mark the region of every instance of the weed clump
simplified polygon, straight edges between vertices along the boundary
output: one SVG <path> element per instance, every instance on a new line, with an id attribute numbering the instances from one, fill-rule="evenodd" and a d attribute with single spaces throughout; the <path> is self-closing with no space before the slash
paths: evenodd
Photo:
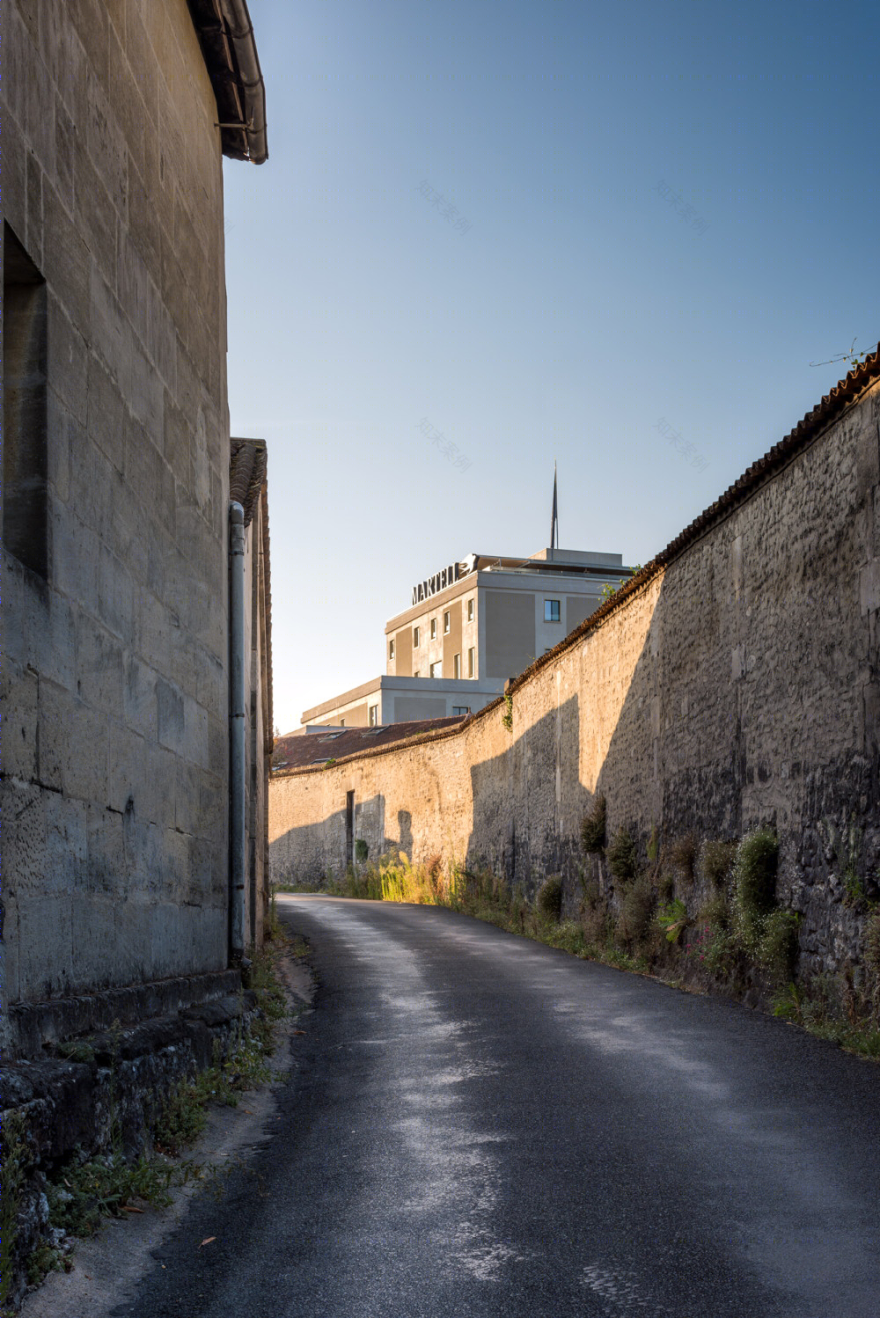
<path id="1" fill-rule="evenodd" d="M 650 926 L 654 905 L 654 891 L 647 876 L 640 876 L 628 884 L 624 892 L 621 909 L 616 928 L 618 936 L 628 946 L 643 940 Z"/>
<path id="2" fill-rule="evenodd" d="M 624 882 L 631 879 L 635 878 L 637 871 L 637 852 L 636 845 L 631 835 L 625 827 L 621 827 L 616 834 L 609 847 L 607 853 L 610 869 L 615 878 Z"/>
<path id="3" fill-rule="evenodd" d="M 873 971 L 875 975 L 880 976 L 880 909 L 876 909 L 866 927 L 864 938 L 864 956 L 866 965 Z"/>
<path id="4" fill-rule="evenodd" d="M 590 854 L 597 854 L 602 852 L 606 845 L 606 799 L 603 794 L 596 798 L 592 808 L 584 817 L 581 827 L 581 840 L 584 851 Z"/>
<path id="5" fill-rule="evenodd" d="M 756 957 L 758 964 L 764 969 L 775 984 L 783 983 L 790 979 L 793 973 L 798 951 L 798 932 L 799 916 L 794 912 L 778 909 L 771 912 L 766 918 Z"/>
<path id="6" fill-rule="evenodd" d="M 538 891 L 536 902 L 538 910 L 546 917 L 554 921 L 559 921 L 562 909 L 562 880 L 561 875 L 549 875 L 544 881 Z"/>
<path id="7" fill-rule="evenodd" d="M 355 860 L 362 863 L 367 861 L 369 853 L 369 845 L 365 840 L 360 838 L 355 841 Z"/>
<path id="8" fill-rule="evenodd" d="M 778 839 L 772 830 L 766 827 L 758 829 L 744 837 L 737 850 L 734 872 L 736 902 L 746 927 L 753 927 L 774 909 L 778 854 Z"/>
<path id="9" fill-rule="evenodd" d="M 717 890 L 726 888 L 730 880 L 737 849 L 736 842 L 706 840 L 703 844 L 700 854 L 699 866 L 704 880 Z"/>
<path id="10" fill-rule="evenodd" d="M 697 840 L 691 832 L 673 841 L 669 846 L 668 857 L 685 885 L 693 884 L 695 862 L 697 851 Z"/>

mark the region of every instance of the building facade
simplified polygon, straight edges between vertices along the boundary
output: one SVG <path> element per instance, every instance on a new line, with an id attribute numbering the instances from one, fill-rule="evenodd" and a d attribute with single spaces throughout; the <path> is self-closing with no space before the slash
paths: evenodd
<path id="1" fill-rule="evenodd" d="M 304 712 L 302 723 L 371 726 L 412 720 L 460 716 L 479 711 L 503 693 L 505 683 L 552 649 L 600 605 L 604 586 L 615 588 L 632 573 L 620 555 L 552 548 L 523 559 L 475 554 L 450 564 L 430 578 L 413 586 L 411 608 L 391 619 L 385 627 L 386 674 Z"/>
<path id="2" fill-rule="evenodd" d="M 3 641 L 3 770 L 4 1038 L 27 1006 L 183 976 L 225 974 L 230 963 L 229 788 L 230 770 L 228 557 L 230 476 L 222 155 L 260 163 L 266 156 L 262 80 L 244 0 L 152 0 L 149 5 L 6 2 L 3 39 Z M 264 709 L 269 677 L 267 645 L 249 692 Z M 258 779 L 266 765 L 255 755 L 250 764 Z"/>

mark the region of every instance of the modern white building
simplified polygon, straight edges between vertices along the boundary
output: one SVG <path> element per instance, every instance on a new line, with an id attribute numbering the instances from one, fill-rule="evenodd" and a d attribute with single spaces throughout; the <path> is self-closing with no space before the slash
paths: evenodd
<path id="1" fill-rule="evenodd" d="M 524 559 L 478 554 L 453 562 L 413 587 L 411 607 L 389 620 L 385 627 L 386 673 L 305 712 L 301 723 L 358 727 L 475 713 L 503 693 L 505 682 L 552 648 L 599 607 L 604 586 L 615 588 L 632 573 L 620 555 L 551 548 Z"/>

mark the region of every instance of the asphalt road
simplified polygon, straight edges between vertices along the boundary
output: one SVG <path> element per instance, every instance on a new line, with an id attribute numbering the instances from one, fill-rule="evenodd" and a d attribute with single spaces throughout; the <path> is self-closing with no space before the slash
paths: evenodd
<path id="1" fill-rule="evenodd" d="M 232 1178 L 223 1200 L 197 1199 L 176 1235 L 162 1247 L 132 1306 L 117 1311 L 140 1318 L 483 1318 L 593 1318 L 880 1318 L 880 1070 L 784 1024 L 717 999 L 695 997 L 528 942 L 442 909 L 309 897 L 284 899 L 281 918 L 312 943 L 320 990 L 297 1047 L 297 1066 L 282 1093 L 276 1135 Z"/>

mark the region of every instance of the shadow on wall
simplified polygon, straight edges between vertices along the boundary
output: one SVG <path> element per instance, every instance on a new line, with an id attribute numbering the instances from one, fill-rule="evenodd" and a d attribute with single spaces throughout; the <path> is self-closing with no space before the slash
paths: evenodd
<path id="1" fill-rule="evenodd" d="M 270 880 L 273 885 L 319 886 L 326 878 L 341 878 L 355 857 L 356 844 L 360 841 L 367 844 L 369 859 L 373 860 L 394 848 L 411 857 L 413 845 L 412 814 L 407 810 L 397 810 L 397 827 L 387 836 L 385 830 L 385 795 L 378 794 L 362 801 L 354 799 L 351 817 L 348 810 L 346 789 L 342 787 L 339 793 L 341 807 L 322 820 L 290 829 L 272 841 L 270 847 Z"/>

